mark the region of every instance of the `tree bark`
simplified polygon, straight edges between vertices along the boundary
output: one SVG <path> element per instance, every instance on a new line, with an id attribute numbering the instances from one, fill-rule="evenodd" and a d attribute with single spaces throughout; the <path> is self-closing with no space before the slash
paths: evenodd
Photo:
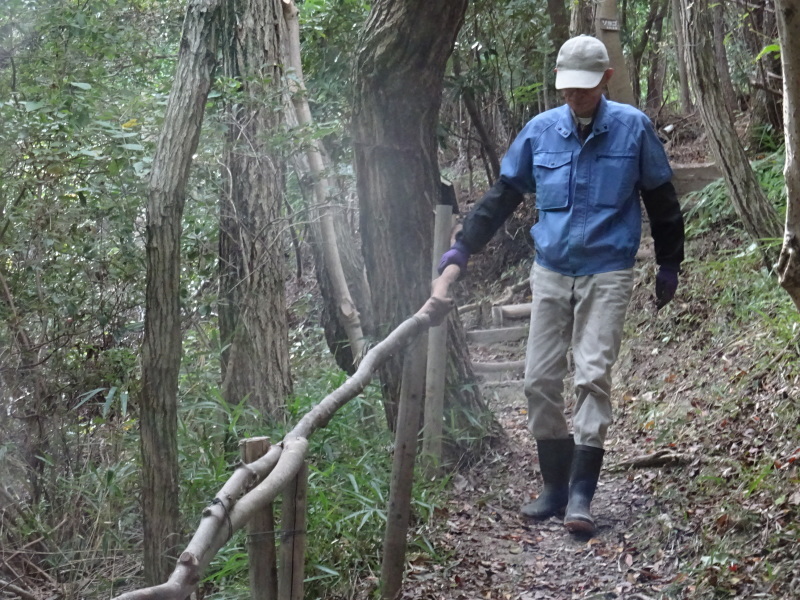
<path id="1" fill-rule="evenodd" d="M 439 198 L 440 180 L 437 158 L 436 133 L 445 66 L 466 11 L 467 0 L 406 0 L 398 1 L 378 0 L 373 5 L 364 30 L 356 63 L 355 94 L 353 113 L 354 154 L 364 257 L 373 300 L 374 318 L 386 332 L 424 300 L 429 290 L 428 266 L 431 258 L 434 207 Z M 390 427 L 394 428 L 402 369 L 399 355 L 382 372 L 386 413 Z"/>
<path id="2" fill-rule="evenodd" d="M 588 0 L 575 0 L 571 3 L 570 28 L 570 36 L 576 36 L 582 34 L 588 35 L 593 34 L 595 30 L 594 26 L 595 14 L 595 2 Z"/>
<path id="3" fill-rule="evenodd" d="M 787 196 L 787 207 L 784 238 L 777 269 L 780 283 L 792 299 L 796 307 L 800 311 L 800 166 L 797 159 L 800 154 L 800 49 L 796 42 L 800 37 L 800 10 L 792 0 L 776 0 L 777 18 L 783 68 L 783 97 L 785 149 L 786 157 L 784 172 Z"/>
<path id="4" fill-rule="evenodd" d="M 552 47 L 556 53 L 561 46 L 569 37 L 570 16 L 565 5 L 564 0 L 547 0 L 548 13 L 551 23 L 551 28 L 549 34 L 549 39 Z"/>
<path id="5" fill-rule="evenodd" d="M 225 184 L 220 206 L 220 335 L 226 348 L 222 355 L 222 393 L 227 403 L 235 405 L 246 399 L 268 419 L 279 423 L 285 416 L 285 402 L 293 387 L 290 376 L 285 292 L 284 237 L 280 211 L 283 188 L 283 160 L 269 138 L 282 124 L 282 114 L 271 104 L 279 95 L 282 83 L 283 46 L 285 35 L 281 1 L 231 0 L 226 7 L 223 35 L 223 67 L 226 77 L 239 83 L 240 102 L 227 107 L 229 128 L 225 152 Z"/>
<path id="6" fill-rule="evenodd" d="M 611 66 L 615 71 L 614 75 L 608 83 L 608 92 L 611 100 L 637 106 L 626 61 L 622 49 L 620 34 L 620 21 L 616 0 L 599 0 L 595 22 L 596 34 L 599 39 L 604 42 L 608 51 Z"/>
<path id="7" fill-rule="evenodd" d="M 554 86 L 555 80 L 552 74 L 555 68 L 556 64 L 557 55 L 560 48 L 569 37 L 569 32 L 570 16 L 566 9 L 564 0 L 547 0 L 548 14 L 551 24 L 548 36 L 550 44 L 550 49 L 544 62 L 543 69 L 544 71 L 542 79 L 543 85 L 542 89 L 545 94 L 545 103 L 549 105 L 548 98 L 550 97 L 551 89 L 555 93 Z M 559 94 L 553 94 L 557 99 Z"/>
<path id="8" fill-rule="evenodd" d="M 464 83 L 460 88 L 463 101 L 471 122 L 481 142 L 482 150 L 486 153 L 490 168 L 488 176 L 490 186 L 499 178 L 500 172 L 500 159 L 496 150 L 495 145 L 485 125 L 476 101 L 473 87 L 468 83 Z M 461 63 L 459 54 L 455 50 L 452 63 L 453 74 L 457 80 L 461 80 Z"/>
<path id="9" fill-rule="evenodd" d="M 715 2 L 712 7 L 713 11 L 713 33 L 715 54 L 717 61 L 717 72 L 720 78 L 719 83 L 724 101 L 727 109 L 732 118 L 735 113 L 736 105 L 736 97 L 731 78 L 724 37 L 725 37 L 725 28 L 724 24 L 725 10 L 724 3 L 720 2 Z"/>
<path id="10" fill-rule="evenodd" d="M 364 353 L 365 339 L 359 313 L 351 295 L 339 251 L 338 237 L 334 225 L 334 219 L 330 205 L 329 191 L 331 186 L 325 175 L 325 167 L 320 142 L 313 140 L 307 143 L 306 156 L 312 180 L 315 199 L 315 215 L 319 221 L 318 231 L 323 261 L 318 267 L 324 267 L 334 293 L 332 305 L 337 307 L 336 315 L 346 333 L 354 366 Z M 300 30 L 297 16 L 298 12 L 293 0 L 282 0 L 284 18 L 287 25 L 287 45 L 288 65 L 293 71 L 293 76 L 289 78 L 289 88 L 299 127 L 309 127 L 313 121 L 306 94 L 300 50 Z"/>
<path id="11" fill-rule="evenodd" d="M 664 21 L 669 10 L 668 0 L 664 0 L 662 7 L 653 24 L 649 55 L 651 57 L 647 82 L 647 87 L 645 99 L 645 106 L 651 115 L 657 114 L 663 105 L 663 91 L 666 74 L 666 63 L 661 42 L 663 38 Z"/>
<path id="12" fill-rule="evenodd" d="M 767 266 L 771 267 L 776 256 L 763 241 L 780 236 L 781 227 L 775 210 L 762 191 L 740 142 L 722 96 L 713 48 L 713 37 L 707 34 L 713 28 L 709 0 L 680 0 L 681 20 L 686 42 L 687 61 L 700 112 L 712 152 L 725 180 L 734 207 L 747 233 L 758 244 Z"/>
<path id="13" fill-rule="evenodd" d="M 146 583 L 154 584 L 165 580 L 171 570 L 180 536 L 178 502 L 177 393 L 181 351 L 180 270 L 180 241 L 186 186 L 193 155 L 197 147 L 206 102 L 216 62 L 217 24 L 220 0 L 192 0 L 187 9 L 175 78 L 167 104 L 165 117 L 152 166 L 147 207 L 146 244 L 146 296 L 142 358 L 141 433 L 143 522 L 144 534 L 144 570 Z"/>
<path id="14" fill-rule="evenodd" d="M 641 88 L 640 83 L 642 76 L 641 72 L 642 68 L 642 60 L 649 48 L 652 56 L 657 50 L 658 39 L 654 39 L 653 33 L 659 34 L 660 28 L 660 22 L 663 18 L 666 8 L 666 4 L 667 0 L 659 0 L 650 4 L 649 11 L 642 29 L 642 33 L 638 41 L 631 50 L 631 62 L 633 66 L 632 83 L 632 89 L 633 97 L 638 100 L 641 99 Z M 652 67 L 656 66 L 651 64 Z"/>
<path id="15" fill-rule="evenodd" d="M 688 114 L 694 109 L 691 96 L 686 58 L 685 43 L 685 38 L 681 21 L 681 13 L 680 6 L 681 0 L 672 0 L 672 17 L 673 31 L 675 32 L 676 52 L 676 62 L 678 71 L 680 92 L 680 106 L 683 113 Z"/>
<path id="16" fill-rule="evenodd" d="M 775 90 L 770 73 L 775 74 L 781 71 L 781 61 L 771 53 L 767 53 L 757 62 L 750 82 L 751 92 L 749 100 L 750 111 L 750 130 L 757 133 L 766 126 L 775 132 L 783 128 L 781 107 L 779 105 L 779 95 L 774 94 Z M 743 10 L 744 38 L 752 56 L 757 56 L 766 44 L 766 40 L 775 40 L 777 36 L 777 26 L 774 13 L 771 9 L 771 0 L 762 0 L 754 5 L 750 4 Z"/>

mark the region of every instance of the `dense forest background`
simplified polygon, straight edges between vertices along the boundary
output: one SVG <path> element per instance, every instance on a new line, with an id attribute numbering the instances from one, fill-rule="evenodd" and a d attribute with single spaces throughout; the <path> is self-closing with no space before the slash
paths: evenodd
<path id="1" fill-rule="evenodd" d="M 515 0 L 454 2 L 447 11 L 425 13 L 437 33 L 413 25 L 415 2 L 400 2 L 405 14 L 391 14 L 388 1 L 308 0 L 298 2 L 300 65 L 290 61 L 291 38 L 281 2 L 216 2 L 203 56 L 208 61 L 207 93 L 193 98 L 200 116 L 193 134 L 173 130 L 181 60 L 189 53 L 188 23 L 205 10 L 203 2 L 132 0 L 2 0 L 0 14 L 0 561 L 0 595 L 27 598 L 105 597 L 163 579 L 179 547 L 238 460 L 240 439 L 260 434 L 277 440 L 315 403 L 346 380 L 363 350 L 350 335 L 359 330 L 368 347 L 421 305 L 430 268 L 432 220 L 416 227 L 437 201 L 439 175 L 451 182 L 462 214 L 497 177 L 503 151 L 529 118 L 560 103 L 552 72 L 558 43 L 572 33 L 594 33 L 605 3 Z M 688 232 L 699 239 L 719 270 L 696 280 L 725 282 L 720 299 L 732 328 L 747 321 L 756 340 L 774 339 L 778 349 L 759 346 L 759 369 L 739 366 L 735 376 L 756 388 L 780 370 L 782 406 L 797 406 L 797 318 L 773 268 L 779 256 L 786 208 L 783 70 L 777 10 L 773 0 L 687 3 L 683 0 L 619 0 L 614 35 L 624 63 L 615 65 L 631 102 L 649 114 L 675 164 L 716 162 L 724 178 L 686 202 Z M 312 440 L 308 529 L 315 531 L 307 566 L 308 597 L 354 597 L 373 588 L 385 516 L 399 369 L 396 363 Z M 474 287 L 455 289 L 461 302 L 494 293 L 529 266 L 529 208 L 515 217 L 471 270 Z M 786 519 L 797 514 L 797 428 L 787 427 L 778 451 L 749 463 L 748 496 L 756 498 L 774 476 L 782 480 L 773 508 L 782 511 L 774 546 L 789 557 Z M 180 263 L 174 263 L 176 311 L 170 366 L 154 344 L 167 327 L 148 320 L 160 307 L 154 273 L 158 218 L 173 215 Z M 474 464 L 497 428 L 482 399 L 463 385 L 450 398 L 471 410 L 453 411 L 448 422 L 454 464 Z M 218 598 L 248 597 L 243 534 L 238 534 L 216 557 L 197 595 Z M 418 560 L 444 560 L 427 532 L 448 495 L 448 479 L 421 481 L 413 493 L 417 535 L 410 545 Z M 170 139 L 186 153 L 185 178 L 175 190 L 179 208 L 160 202 L 158 180 L 172 155 Z M 407 24 L 417 34 L 393 63 L 379 54 L 394 41 L 375 14 Z M 155 536 L 151 498 L 160 497 L 169 538 Z M 720 553 L 696 552 L 697 572 L 727 564 Z M 345 302 L 330 263 L 332 238 L 348 288 Z M 377 131 L 397 141 L 398 155 L 375 153 Z M 247 37 L 250 22 L 273 23 L 274 37 Z M 678 328 L 700 327 L 704 320 L 675 308 Z M 736 196 L 749 176 L 761 192 Z M 404 135 L 418 126 L 431 148 Z M 716 521 L 720 536 L 745 524 Z M 396 215 L 386 206 L 414 207 L 410 214 Z M 397 113 L 381 115 L 382 100 Z M 174 432 L 158 430 L 174 418 Z"/>

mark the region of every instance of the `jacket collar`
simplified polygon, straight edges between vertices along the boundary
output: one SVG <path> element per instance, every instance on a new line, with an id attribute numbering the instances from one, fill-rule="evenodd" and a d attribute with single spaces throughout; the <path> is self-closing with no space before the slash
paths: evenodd
<path id="1" fill-rule="evenodd" d="M 592 125 L 592 130 L 595 135 L 608 132 L 609 128 L 610 120 L 607 113 L 608 102 L 604 96 L 602 96 L 598 105 Z M 571 109 L 565 104 L 559 108 L 560 112 L 560 116 L 556 125 L 557 131 L 565 138 L 569 137 L 576 129 L 575 121 Z"/>

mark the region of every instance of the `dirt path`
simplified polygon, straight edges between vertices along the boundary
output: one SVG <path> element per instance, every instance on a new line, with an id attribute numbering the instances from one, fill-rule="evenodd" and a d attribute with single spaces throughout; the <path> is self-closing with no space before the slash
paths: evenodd
<path id="1" fill-rule="evenodd" d="M 471 470 L 468 478 L 458 478 L 454 483 L 455 493 L 447 508 L 444 527 L 435 534 L 436 547 L 450 555 L 441 568 L 423 564 L 410 574 L 403 598 L 477 598 L 535 600 L 578 598 L 652 598 L 658 596 L 668 579 L 662 565 L 640 564 L 636 543 L 629 531 L 633 516 L 652 510 L 653 502 L 637 481 L 641 476 L 605 471 L 593 504 L 598 526 L 597 536 L 589 540 L 578 539 L 567 532 L 558 518 L 536 523 L 519 516 L 518 507 L 540 486 L 535 450 L 517 402 L 509 403 L 497 397 L 493 406 L 508 435 L 507 441 L 481 465 Z M 625 447 L 609 447 L 606 464 L 613 466 L 625 452 Z"/>

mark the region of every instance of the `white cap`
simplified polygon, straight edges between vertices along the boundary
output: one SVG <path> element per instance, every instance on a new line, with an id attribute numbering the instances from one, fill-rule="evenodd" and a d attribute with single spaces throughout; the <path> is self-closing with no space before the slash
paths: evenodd
<path id="1" fill-rule="evenodd" d="M 610 63 L 605 45 L 599 39 L 585 35 L 580 35 L 567 40 L 560 48 L 556 64 L 556 89 L 575 88 L 591 89 L 599 84 Z"/>

